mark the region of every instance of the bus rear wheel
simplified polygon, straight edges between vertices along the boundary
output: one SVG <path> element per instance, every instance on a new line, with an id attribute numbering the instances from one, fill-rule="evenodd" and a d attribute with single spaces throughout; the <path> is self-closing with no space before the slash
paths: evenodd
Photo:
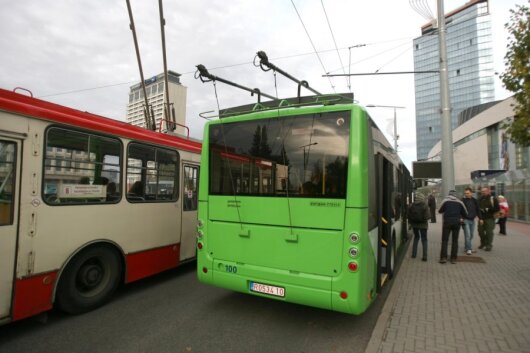
<path id="1" fill-rule="evenodd" d="M 60 278 L 57 293 L 57 302 L 58 306 L 61 310 L 71 314 L 80 314 L 94 309 L 106 303 L 110 298 L 119 285 L 122 272 L 122 266 L 118 253 L 109 247 L 98 246 L 89 248 L 76 255 L 67 266 Z"/>

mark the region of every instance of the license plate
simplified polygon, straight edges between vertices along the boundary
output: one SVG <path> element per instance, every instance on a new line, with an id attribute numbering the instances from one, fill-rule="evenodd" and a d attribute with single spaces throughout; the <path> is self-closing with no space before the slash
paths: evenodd
<path id="1" fill-rule="evenodd" d="M 254 282 L 250 282 L 250 291 L 266 294 L 279 297 L 285 297 L 285 288 Z"/>

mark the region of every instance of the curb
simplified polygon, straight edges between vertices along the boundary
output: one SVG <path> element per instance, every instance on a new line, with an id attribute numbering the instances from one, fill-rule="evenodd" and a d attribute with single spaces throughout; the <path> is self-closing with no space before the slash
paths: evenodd
<path id="1" fill-rule="evenodd" d="M 370 339 L 367 345 L 364 353 L 377 353 L 380 349 L 380 347 L 383 342 L 385 332 L 391 317 L 393 315 L 395 304 L 396 304 L 403 281 L 397 280 L 400 274 L 399 270 L 397 274 L 392 280 L 391 288 L 389 288 L 390 292 L 378 318 Z M 402 261 L 405 261 L 409 245 L 412 239 L 409 239 L 405 248 Z M 400 271 L 404 264 L 400 263 Z"/>

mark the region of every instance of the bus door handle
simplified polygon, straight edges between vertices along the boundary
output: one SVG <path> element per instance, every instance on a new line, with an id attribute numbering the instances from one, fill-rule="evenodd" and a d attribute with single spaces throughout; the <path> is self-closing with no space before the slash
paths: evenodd
<path id="1" fill-rule="evenodd" d="M 285 240 L 288 242 L 298 242 L 298 234 L 289 232 L 284 235 Z"/>

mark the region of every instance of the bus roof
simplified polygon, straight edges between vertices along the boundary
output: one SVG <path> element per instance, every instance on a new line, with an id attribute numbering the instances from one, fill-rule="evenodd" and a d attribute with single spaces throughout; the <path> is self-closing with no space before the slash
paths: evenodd
<path id="1" fill-rule="evenodd" d="M 81 111 L 31 97 L 6 90 L 0 88 L 0 110 L 31 117 L 37 119 L 66 124 L 106 133 L 116 136 L 140 140 L 166 146 L 170 146 L 178 149 L 196 153 L 201 153 L 201 143 L 176 136 L 158 132 L 151 131 L 141 127 L 134 126 L 124 122 Z"/>

